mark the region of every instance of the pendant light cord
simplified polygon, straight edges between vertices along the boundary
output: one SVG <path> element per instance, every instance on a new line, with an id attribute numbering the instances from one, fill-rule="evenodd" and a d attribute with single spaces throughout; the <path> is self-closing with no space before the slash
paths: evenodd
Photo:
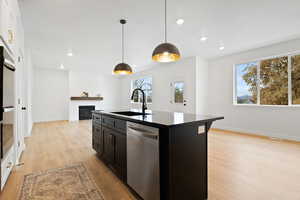
<path id="1" fill-rule="evenodd" d="M 167 41 L 167 0 L 165 0 L 165 44 Z"/>
<path id="2" fill-rule="evenodd" d="M 124 63 L 124 24 L 122 24 L 122 63 Z"/>

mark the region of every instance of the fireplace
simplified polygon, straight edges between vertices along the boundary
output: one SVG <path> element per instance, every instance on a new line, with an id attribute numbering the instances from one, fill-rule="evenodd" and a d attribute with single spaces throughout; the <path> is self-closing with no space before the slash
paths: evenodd
<path id="1" fill-rule="evenodd" d="M 91 105 L 87 106 L 79 106 L 79 120 L 85 120 L 92 119 L 92 111 L 96 110 L 95 109 L 95 106 L 90 106 Z"/>

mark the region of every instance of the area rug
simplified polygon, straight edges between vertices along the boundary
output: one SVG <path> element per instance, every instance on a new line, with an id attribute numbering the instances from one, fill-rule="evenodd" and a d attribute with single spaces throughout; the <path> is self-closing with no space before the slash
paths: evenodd
<path id="1" fill-rule="evenodd" d="M 103 196 L 101 192 L 97 187 L 94 181 L 90 178 L 87 170 L 83 164 L 78 164 L 70 166 L 64 168 L 49 170 L 44 172 L 40 172 L 31 174 L 25 176 L 20 195 L 20 200 L 104 200 Z"/>

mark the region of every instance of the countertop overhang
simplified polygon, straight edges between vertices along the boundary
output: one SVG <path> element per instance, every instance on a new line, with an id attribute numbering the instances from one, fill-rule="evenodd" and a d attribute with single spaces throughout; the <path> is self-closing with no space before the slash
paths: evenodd
<path id="1" fill-rule="evenodd" d="M 192 114 L 179 112 L 175 112 L 155 111 L 148 110 L 145 112 L 150 114 L 146 115 L 129 116 L 113 113 L 112 112 L 128 111 L 129 110 L 108 110 L 100 111 L 97 110 L 92 112 L 95 113 L 112 116 L 113 117 L 122 119 L 133 122 L 141 123 L 145 125 L 153 126 L 161 128 L 165 128 L 184 125 L 197 123 L 200 124 L 204 124 L 208 122 L 211 122 L 224 119 L 224 117 L 220 116 L 206 115 L 202 115 Z M 141 110 L 135 109 L 130 109 L 129 111 L 136 112 L 141 112 Z"/>

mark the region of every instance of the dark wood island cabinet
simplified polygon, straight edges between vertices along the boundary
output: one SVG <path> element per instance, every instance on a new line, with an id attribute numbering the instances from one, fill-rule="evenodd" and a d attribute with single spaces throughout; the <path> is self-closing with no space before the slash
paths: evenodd
<path id="1" fill-rule="evenodd" d="M 93 116 L 92 140 L 93 148 L 98 154 L 98 155 L 113 171 L 122 181 L 126 182 L 126 121 L 116 119 L 104 116 L 94 113 Z"/>
<path id="2" fill-rule="evenodd" d="M 127 122 L 131 122 L 157 128 L 159 129 L 159 183 L 160 193 L 159 195 L 161 200 L 180 200 L 184 199 L 195 200 L 203 200 L 208 198 L 207 153 L 207 134 L 213 122 L 213 121 L 223 119 L 223 117 L 205 116 L 201 116 L 181 113 L 153 112 L 146 116 L 126 116 L 104 111 L 95 111 L 93 114 L 93 135 L 92 140 L 93 148 L 97 153 L 100 159 L 127 185 L 127 150 L 126 143 L 127 131 L 126 133 Z"/>

